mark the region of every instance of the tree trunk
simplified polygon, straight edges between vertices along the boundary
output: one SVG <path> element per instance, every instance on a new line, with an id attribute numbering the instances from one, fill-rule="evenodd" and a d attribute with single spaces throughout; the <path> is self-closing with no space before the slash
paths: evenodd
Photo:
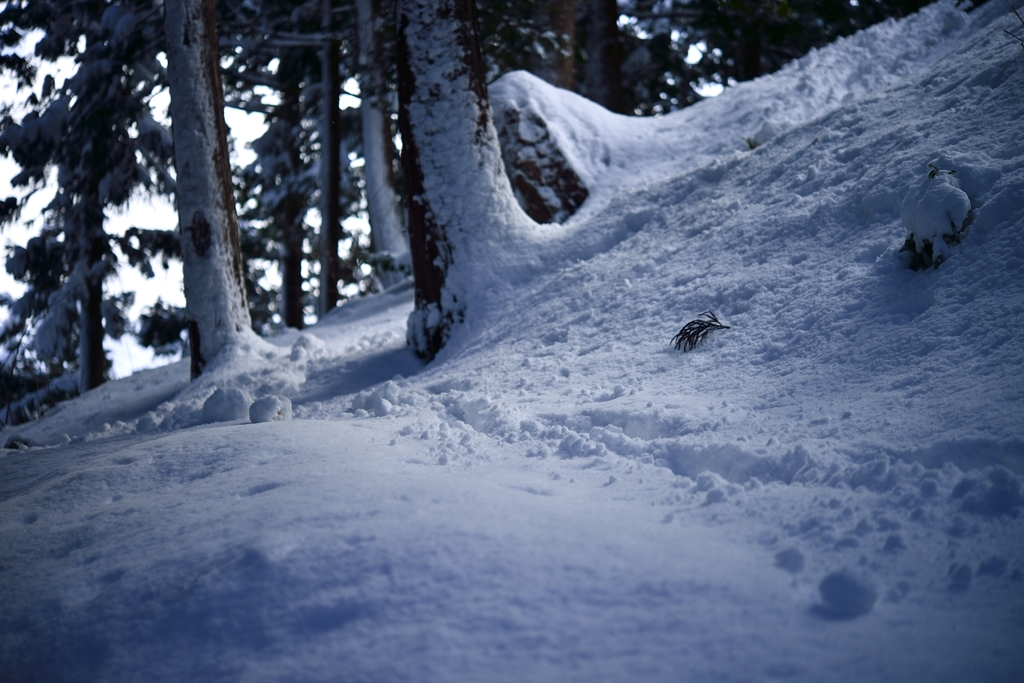
<path id="1" fill-rule="evenodd" d="M 547 2 L 539 2 L 534 5 L 533 18 L 537 26 L 557 36 L 557 47 L 542 56 L 534 53 L 530 69 L 535 75 L 560 88 L 571 90 L 575 89 L 574 65 L 576 14 L 576 0 L 551 0 Z"/>
<path id="2" fill-rule="evenodd" d="M 340 125 L 339 101 L 340 91 L 338 71 L 339 47 L 337 41 L 326 38 L 323 45 L 322 63 L 321 148 L 320 158 L 321 188 L 320 275 L 320 298 L 319 313 L 321 317 L 334 308 L 339 297 L 338 286 L 338 245 L 340 237 L 340 200 L 339 195 L 340 173 L 339 145 Z M 333 0 L 321 0 L 321 25 L 323 32 L 329 34 L 333 28 Z"/>
<path id="3" fill-rule="evenodd" d="M 275 218 L 282 230 L 282 240 L 280 257 L 282 281 L 281 292 L 281 313 L 283 325 L 301 330 L 304 326 L 303 297 L 304 293 L 302 287 L 303 282 L 302 267 L 304 259 L 303 246 L 303 233 L 301 223 L 301 213 L 298 206 L 290 204 Z"/>
<path id="4" fill-rule="evenodd" d="M 741 42 L 737 45 L 736 56 L 736 77 L 739 82 L 753 80 L 763 74 L 761 42 L 761 32 L 762 28 L 755 20 L 748 29 L 743 31 Z"/>
<path id="5" fill-rule="evenodd" d="M 249 331 L 250 321 L 246 298 L 245 278 L 230 170 L 215 20 L 215 0 L 165 0 L 165 25 L 177 185 L 176 190 L 191 357 L 191 372 L 193 380 L 201 374 L 206 363 L 231 340 Z"/>
<path id="6" fill-rule="evenodd" d="M 493 244 L 519 225 L 531 224 L 516 202 L 503 167 L 496 131 L 492 121 L 475 27 L 473 0 L 400 0 L 398 8 L 399 129 L 403 140 L 402 159 L 410 244 L 415 283 L 415 309 L 409 318 L 408 339 L 417 355 L 429 361 L 450 338 L 453 326 L 465 318 L 467 303 L 488 287 L 491 251 L 482 259 L 475 256 L 485 243 Z"/>
<path id="7" fill-rule="evenodd" d="M 360 86 L 362 98 L 360 110 L 363 142 L 365 188 L 371 232 L 372 250 L 377 253 L 384 252 L 399 256 L 408 252 L 408 242 L 402 230 L 402 221 L 394 187 L 392 130 L 389 116 L 386 66 L 382 46 L 380 0 L 357 0 L 359 39 Z M 385 272 L 378 273 L 385 287 L 403 280 L 400 272 Z"/>
<path id="8" fill-rule="evenodd" d="M 97 265 L 103 258 L 107 239 L 103 229 L 104 215 L 97 188 L 93 186 L 73 212 L 75 216 L 72 220 L 77 226 L 78 255 L 76 269 L 82 280 L 82 288 L 79 297 L 79 347 L 78 352 L 79 374 L 79 390 L 83 393 L 105 382 L 109 362 L 103 347 L 105 334 L 102 305 L 103 299 L 103 275 Z"/>
<path id="9" fill-rule="evenodd" d="M 89 278 L 84 284 L 84 295 L 80 302 L 79 375 L 79 389 L 83 393 L 102 384 L 105 380 L 108 360 L 103 347 L 105 332 L 103 323 L 102 306 L 103 288 L 101 282 L 96 282 Z"/>
<path id="10" fill-rule="evenodd" d="M 286 190 L 285 196 L 280 199 L 273 216 L 281 245 L 279 256 L 282 281 L 281 288 L 281 317 L 285 326 L 301 330 L 304 326 L 304 279 L 302 270 L 305 257 L 304 246 L 306 235 L 303 223 L 307 198 L 289 183 L 289 179 L 297 178 L 302 172 L 303 165 L 297 141 L 293 133 L 291 139 L 297 142 L 278 152 L 287 159 L 283 172 L 286 176 L 281 183 Z M 280 124 L 287 125 L 292 132 L 300 130 L 302 126 L 302 85 L 296 81 L 287 83 L 281 93 L 281 103 L 274 109 Z M 282 66 L 287 63 L 282 58 Z"/>
<path id="11" fill-rule="evenodd" d="M 616 0 L 589 0 L 586 43 L 587 61 L 584 86 L 586 96 L 611 111 L 622 113 L 624 107 L 624 101 L 621 79 L 621 48 L 617 23 L 619 13 Z"/>

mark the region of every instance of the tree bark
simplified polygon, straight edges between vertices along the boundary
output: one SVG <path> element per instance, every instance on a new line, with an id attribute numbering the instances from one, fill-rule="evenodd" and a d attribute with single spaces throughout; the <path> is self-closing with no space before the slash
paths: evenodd
<path id="1" fill-rule="evenodd" d="M 547 2 L 539 2 L 534 5 L 533 18 L 536 25 L 557 36 L 557 48 L 542 56 L 534 54 L 530 70 L 536 75 L 559 88 L 575 90 L 574 65 L 576 14 L 576 0 L 551 0 Z"/>
<path id="2" fill-rule="evenodd" d="M 104 215 L 97 188 L 94 184 L 82 199 L 80 205 L 73 210 L 73 223 L 77 223 L 78 255 L 76 270 L 81 278 L 82 286 L 78 297 L 79 309 L 79 347 L 78 352 L 79 374 L 79 390 L 83 393 L 105 382 L 109 361 L 103 347 L 105 332 L 102 307 L 103 297 L 103 275 L 97 265 L 103 259 L 107 237 L 103 230 Z"/>
<path id="3" fill-rule="evenodd" d="M 282 322 L 288 327 L 302 330 L 304 326 L 304 297 L 302 268 L 305 259 L 304 244 L 306 236 L 303 224 L 306 198 L 287 181 L 301 175 L 303 167 L 298 142 L 294 134 L 290 137 L 295 143 L 278 152 L 287 159 L 282 170 L 282 185 L 287 191 L 277 205 L 273 217 L 277 227 L 280 242 L 281 296 L 280 302 Z M 275 109 L 279 124 L 287 125 L 290 131 L 299 131 L 302 125 L 302 87 L 297 78 L 286 84 L 281 93 L 281 101 Z M 282 55 L 281 69 L 290 60 L 291 54 Z"/>
<path id="4" fill-rule="evenodd" d="M 79 376 L 79 388 L 82 393 L 102 384 L 106 379 L 105 375 L 108 365 L 108 361 L 103 345 L 105 334 L 102 309 L 103 285 L 88 278 L 84 285 L 84 295 L 80 301 Z"/>
<path id="5" fill-rule="evenodd" d="M 322 73 L 321 151 L 320 155 L 321 191 L 320 274 L 320 298 L 319 313 L 321 317 L 336 307 L 339 296 L 338 285 L 338 245 L 340 238 L 340 199 L 339 195 L 340 173 L 339 143 L 340 127 L 339 99 L 340 89 L 338 70 L 339 62 L 339 47 L 337 41 L 327 38 L 323 42 Z M 321 0 L 321 26 L 325 34 L 329 34 L 333 27 L 333 0 Z"/>
<path id="6" fill-rule="evenodd" d="M 586 43 L 587 61 L 584 85 L 584 95 L 611 111 L 623 113 L 624 105 L 621 78 L 621 48 L 617 23 L 618 11 L 616 0 L 589 0 Z"/>
<path id="7" fill-rule="evenodd" d="M 399 129 L 403 140 L 402 157 L 410 245 L 415 282 L 415 310 L 409 317 L 408 339 L 415 352 L 424 359 L 432 359 L 450 337 L 454 326 L 465 318 L 467 303 L 486 289 L 493 263 L 484 242 L 494 243 L 529 221 L 516 203 L 504 170 L 484 79 L 484 68 L 476 36 L 473 0 L 400 0 L 398 9 Z"/>
<path id="8" fill-rule="evenodd" d="M 386 252 L 398 257 L 408 252 L 408 243 L 402 229 L 402 219 L 399 211 L 392 165 L 393 155 L 392 131 L 387 100 L 388 96 L 386 66 L 382 46 L 380 0 L 356 0 L 359 35 L 360 86 L 362 101 L 360 109 L 363 146 L 365 187 L 371 231 L 372 250 L 377 253 Z M 399 272 L 379 272 L 382 285 L 389 286 L 404 279 Z"/>
<path id="9" fill-rule="evenodd" d="M 190 342 L 192 379 L 198 378 L 206 364 L 230 341 L 250 331 L 250 318 L 246 301 L 245 278 L 230 170 L 215 20 L 215 0 L 165 0 L 165 25 L 177 185 L 176 192 L 182 253 L 185 297 Z"/>
<path id="10" fill-rule="evenodd" d="M 283 232 L 282 237 L 280 257 L 282 281 L 281 292 L 281 309 L 282 321 L 288 328 L 303 329 L 304 325 L 303 298 L 304 294 L 302 287 L 303 282 L 302 267 L 304 259 L 303 246 L 303 235 L 301 223 L 301 213 L 297 205 L 289 205 L 276 218 Z"/>
<path id="11" fill-rule="evenodd" d="M 742 39 L 737 46 L 736 55 L 736 65 L 737 81 L 743 81 L 752 80 L 762 75 L 763 71 L 762 58 L 761 32 L 762 28 L 755 20 L 749 28 L 745 29 L 742 34 Z"/>

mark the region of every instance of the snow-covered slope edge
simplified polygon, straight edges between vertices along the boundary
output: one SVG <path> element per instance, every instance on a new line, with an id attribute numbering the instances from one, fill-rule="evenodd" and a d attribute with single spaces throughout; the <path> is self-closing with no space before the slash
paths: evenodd
<path id="1" fill-rule="evenodd" d="M 787 131 L 872 92 L 887 88 L 932 64 L 959 44 L 966 34 L 986 26 L 1006 10 L 986 6 L 967 15 L 949 0 L 936 3 L 898 23 L 891 19 L 794 60 L 777 73 L 725 89 L 723 94 L 663 117 L 641 119 L 612 113 L 587 99 L 555 88 L 527 72 L 512 72 L 489 86 L 494 106 L 500 108 L 512 102 L 521 110 L 535 112 L 548 123 L 549 131 L 591 193 L 579 214 L 581 219 L 601 212 L 616 193 L 654 181 L 685 168 L 697 169 L 728 153 L 748 150 L 748 140 L 760 145 Z"/>
<path id="2" fill-rule="evenodd" d="M 515 293 L 517 298 L 480 321 L 431 373 L 471 373 L 471 368 L 490 368 L 477 382 L 477 394 L 499 398 L 509 406 L 505 429 L 518 433 L 522 416 L 535 419 L 551 452 L 645 454 L 675 462 L 680 473 L 695 474 L 710 459 L 696 454 L 711 446 L 731 454 L 718 468 L 732 468 L 737 458 L 748 463 L 734 474 L 743 480 L 764 454 L 781 457 L 800 445 L 822 460 L 818 475 L 846 462 L 872 462 L 888 453 L 934 467 L 951 460 L 966 467 L 997 463 L 1024 470 L 1024 395 L 1006 372 L 1022 358 L 1022 219 L 1024 212 L 1024 135 L 1018 123 L 1024 112 L 1021 60 L 997 24 L 979 29 L 958 48 L 916 76 L 796 128 L 764 146 L 617 196 L 614 209 L 579 224 L 576 246 L 589 248 L 594 235 L 615 236 L 600 249 L 578 251 L 580 261 Z M 929 162 L 954 172 L 973 205 L 973 221 L 950 259 L 937 270 L 913 273 L 900 251 L 907 233 L 898 216 L 909 186 L 929 172 Z M 666 343 L 683 323 L 705 309 L 715 309 L 732 326 L 692 354 L 680 355 Z"/>

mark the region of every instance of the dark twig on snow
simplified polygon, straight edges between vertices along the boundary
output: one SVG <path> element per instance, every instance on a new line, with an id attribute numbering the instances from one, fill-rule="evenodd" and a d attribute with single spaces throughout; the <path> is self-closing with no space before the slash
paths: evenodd
<path id="1" fill-rule="evenodd" d="M 676 349 L 680 349 L 684 352 L 692 350 L 707 337 L 712 330 L 730 329 L 730 327 L 721 323 L 713 312 L 707 311 L 700 314 L 698 318 L 687 323 L 675 336 L 672 341 Z"/>
<path id="2" fill-rule="evenodd" d="M 1021 43 L 1022 49 L 1024 49 L 1024 39 L 1008 30 L 1004 29 L 1003 31 Z M 1011 8 L 1013 12 L 1023 26 L 1024 24 L 1024 20 L 1018 12 L 1016 8 Z"/>

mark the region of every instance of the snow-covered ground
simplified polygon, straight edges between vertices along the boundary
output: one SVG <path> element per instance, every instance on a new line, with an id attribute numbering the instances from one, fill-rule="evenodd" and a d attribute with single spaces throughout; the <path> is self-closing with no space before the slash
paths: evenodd
<path id="1" fill-rule="evenodd" d="M 779 72 L 658 120 L 626 120 L 517 73 L 496 84 L 508 96 L 532 97 L 592 193 L 577 215 L 493 256 L 494 270 L 514 284 L 475 293 L 465 323 L 435 361 L 423 367 L 405 347 L 405 321 L 412 308 L 410 286 L 344 306 L 309 331 L 239 345 L 190 385 L 184 363 L 146 371 L 99 388 L 34 423 L 1 433 L 28 446 L 0 452 L 0 680 L 103 681 L 1020 681 L 1024 675 L 1024 383 L 1024 72 L 1024 51 L 1002 31 L 1015 27 L 1009 4 L 994 0 L 966 16 L 946 2 L 819 50 Z M 290 398 L 293 420 L 204 422 L 203 405 L 217 388 Z M 911 271 L 906 237 L 941 236 L 944 215 L 959 243 L 934 245 L 946 258 L 938 269 Z M 687 354 L 671 347 L 672 335 L 706 309 L 730 325 Z"/>

